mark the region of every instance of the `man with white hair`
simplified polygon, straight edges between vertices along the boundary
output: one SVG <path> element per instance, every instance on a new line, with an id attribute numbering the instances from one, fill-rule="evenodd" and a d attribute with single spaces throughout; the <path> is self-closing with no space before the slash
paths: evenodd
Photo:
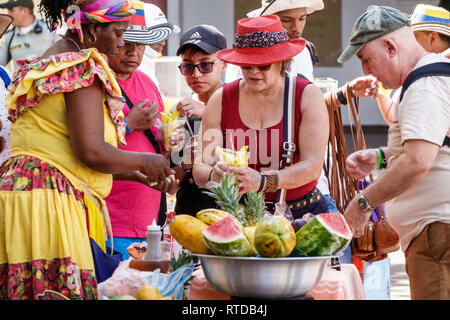
<path id="1" fill-rule="evenodd" d="M 361 180 L 376 168 L 388 166 L 385 173 L 350 202 L 345 210 L 344 215 L 356 238 L 362 235 L 366 224 L 373 209 L 384 203 L 387 217 L 400 236 L 400 244 L 406 258 L 406 270 L 410 280 L 411 299 L 450 299 L 450 182 L 450 60 L 441 55 L 427 52 L 416 40 L 413 31 L 408 25 L 408 16 L 396 9 L 384 6 L 371 6 L 355 23 L 348 46 L 338 59 L 341 64 L 355 55 L 360 59 L 363 71 L 376 77 L 385 88 L 393 89 L 402 88 L 393 123 L 389 129 L 388 146 L 376 149 L 366 149 L 351 154 L 346 160 L 346 168 L 351 176 Z"/>

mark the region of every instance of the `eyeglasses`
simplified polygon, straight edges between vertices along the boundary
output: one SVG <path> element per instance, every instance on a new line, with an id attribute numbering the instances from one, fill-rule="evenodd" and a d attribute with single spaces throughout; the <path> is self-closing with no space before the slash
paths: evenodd
<path id="1" fill-rule="evenodd" d="M 254 67 L 258 68 L 259 71 L 263 72 L 268 71 L 271 67 L 271 63 L 270 65 L 256 66 Z M 251 66 L 241 66 L 241 69 L 247 71 L 251 69 L 253 67 Z"/>
<path id="2" fill-rule="evenodd" d="M 205 73 L 209 73 L 213 71 L 213 65 L 220 59 L 218 59 L 212 62 L 202 62 L 198 64 L 194 64 L 188 63 L 179 65 L 178 67 L 181 73 L 186 76 L 189 76 L 193 74 L 196 67 L 198 69 L 200 73 L 204 74 Z"/>

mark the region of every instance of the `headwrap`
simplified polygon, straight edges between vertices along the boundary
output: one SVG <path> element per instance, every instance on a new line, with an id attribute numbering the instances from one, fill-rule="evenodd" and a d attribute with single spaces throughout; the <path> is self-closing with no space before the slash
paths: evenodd
<path id="1" fill-rule="evenodd" d="M 67 23 L 69 26 L 75 27 L 79 36 L 81 42 L 83 43 L 83 36 L 81 28 L 81 24 L 98 23 L 105 23 L 129 20 L 135 13 L 135 9 L 133 9 L 133 4 L 134 0 L 98 0 L 88 5 L 82 5 L 86 0 L 80 0 L 70 9 L 68 9 L 68 13 L 74 13 L 67 17 Z"/>

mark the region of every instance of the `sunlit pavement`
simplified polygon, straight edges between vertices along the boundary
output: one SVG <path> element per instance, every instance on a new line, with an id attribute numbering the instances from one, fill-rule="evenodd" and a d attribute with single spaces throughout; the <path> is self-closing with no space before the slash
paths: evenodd
<path id="1" fill-rule="evenodd" d="M 391 265 L 391 300 L 410 300 L 409 280 L 405 268 L 405 259 L 403 251 L 399 250 L 389 254 Z"/>

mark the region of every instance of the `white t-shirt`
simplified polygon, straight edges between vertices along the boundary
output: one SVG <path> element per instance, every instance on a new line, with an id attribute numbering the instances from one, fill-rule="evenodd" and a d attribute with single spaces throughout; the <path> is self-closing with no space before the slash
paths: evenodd
<path id="1" fill-rule="evenodd" d="M 5 86 L 3 81 L 0 77 L 0 120 L 2 124 L 2 128 L 0 131 L 0 137 L 4 138 L 6 142 L 5 149 L 0 154 L 0 165 L 10 157 L 10 122 L 7 117 L 8 117 L 8 111 L 5 107 L 5 99 L 8 93 L 8 91 Z M 11 76 L 9 72 L 4 68 L 3 69 L 7 71 L 8 75 Z"/>
<path id="2" fill-rule="evenodd" d="M 393 155 L 389 160 L 389 165 L 396 161 L 396 158 L 404 152 L 403 143 L 410 139 L 420 139 L 441 145 L 446 135 L 450 137 L 450 77 L 429 76 L 419 79 L 412 83 L 405 93 L 401 102 L 395 106 L 394 122 L 389 129 L 388 145 Z M 404 252 L 412 241 L 423 229 L 427 225 L 436 221 L 440 221 L 444 223 L 450 223 L 450 147 L 441 147 L 438 152 L 435 163 L 426 176 L 405 192 L 385 204 L 386 214 L 391 224 L 399 232 L 401 248 Z M 450 62 L 450 60 L 436 54 L 428 54 L 419 61 L 416 68 L 435 62 Z"/>

